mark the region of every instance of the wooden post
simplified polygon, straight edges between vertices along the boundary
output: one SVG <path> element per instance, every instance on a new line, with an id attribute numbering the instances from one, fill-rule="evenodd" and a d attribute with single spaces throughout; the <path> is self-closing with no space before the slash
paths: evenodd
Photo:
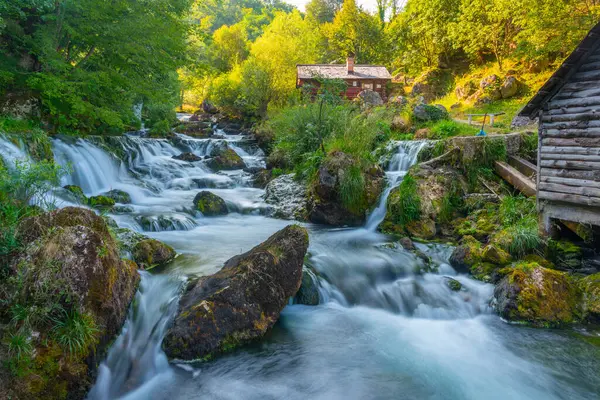
<path id="1" fill-rule="evenodd" d="M 493 127 L 495 114 L 491 114 L 489 115 L 490 117 L 490 127 Z"/>
<path id="2" fill-rule="evenodd" d="M 471 125 L 472 125 L 472 115 L 468 115 L 468 124 Z"/>

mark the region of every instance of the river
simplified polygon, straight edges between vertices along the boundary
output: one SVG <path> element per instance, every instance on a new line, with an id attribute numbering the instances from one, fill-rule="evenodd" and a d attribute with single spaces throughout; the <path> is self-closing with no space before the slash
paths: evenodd
<path id="1" fill-rule="evenodd" d="M 239 349 L 209 362 L 171 366 L 161 349 L 161 341 L 177 306 L 179 289 L 187 277 L 214 273 L 232 256 L 245 252 L 291 222 L 267 217 L 268 205 L 263 201 L 264 190 L 251 187 L 251 175 L 241 170 L 215 173 L 201 162 L 191 163 L 175 160 L 171 157 L 187 150 L 203 157 L 226 142 L 252 167 L 264 166 L 264 155 L 251 138 L 230 134 L 219 140 L 179 137 L 175 140 L 156 140 L 131 135 L 113 139 L 112 147 L 123 150 L 124 161 L 113 156 L 96 140 L 52 140 L 55 159 L 63 165 L 71 164 L 74 170 L 61 183 L 79 185 L 88 196 L 112 189 L 126 190 L 133 199 L 129 210 L 108 214 L 120 224 L 170 244 L 181 254 L 166 270 L 143 272 L 141 284 L 122 332 L 100 368 L 97 381 L 89 395 L 89 400 L 130 399 L 449 399 L 600 399 L 600 352 L 573 330 L 542 330 L 507 324 L 494 314 L 489 306 L 494 287 L 455 273 L 447 261 L 452 249 L 444 244 L 416 245 L 432 259 L 435 268 L 427 268 L 423 261 L 375 230 L 385 215 L 385 195 L 363 228 L 340 229 L 304 224 L 310 231 L 309 263 L 318 276 L 320 302 L 319 306 L 287 305 L 274 329 L 260 342 Z M 206 188 L 225 199 L 232 213 L 222 217 L 203 217 L 192 212 L 194 194 Z M 391 186 L 399 183 L 424 143 L 398 143 L 387 173 Z M 452 291 L 446 283 L 450 276 L 464 285 L 462 291 Z M 13 159 L 17 150 L 5 144 L 4 149 Z"/>

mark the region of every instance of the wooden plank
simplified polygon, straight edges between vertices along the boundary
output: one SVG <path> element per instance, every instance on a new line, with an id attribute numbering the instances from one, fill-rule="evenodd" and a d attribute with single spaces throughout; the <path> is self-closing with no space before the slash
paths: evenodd
<path id="1" fill-rule="evenodd" d="M 579 81 L 594 81 L 600 79 L 600 70 L 592 70 L 594 71 L 589 71 L 579 72 L 575 73 L 572 80 L 576 82 Z"/>
<path id="2" fill-rule="evenodd" d="M 563 91 L 584 90 L 591 88 L 600 88 L 600 79 L 599 81 L 589 82 L 568 82 L 563 85 L 562 89 L 557 93 L 562 93 Z"/>
<path id="3" fill-rule="evenodd" d="M 593 107 L 562 107 L 550 110 L 544 115 L 553 115 L 572 114 L 585 113 L 587 112 L 600 113 L 600 106 Z"/>
<path id="4" fill-rule="evenodd" d="M 588 180 L 584 179 L 566 178 L 557 177 L 549 176 L 542 176 L 539 183 L 543 182 L 550 183 L 561 184 L 569 186 L 582 187 L 588 187 L 600 189 L 600 181 Z"/>
<path id="5" fill-rule="evenodd" d="M 576 121 L 554 122 L 542 122 L 543 127 L 544 129 L 565 130 L 577 130 L 575 129 L 583 130 L 587 130 L 591 128 L 600 128 L 600 120 L 596 121 L 586 121 L 582 120 L 580 121 Z"/>
<path id="6" fill-rule="evenodd" d="M 553 100 L 560 100 L 574 98 L 581 98 L 593 96 L 600 96 L 600 88 L 594 87 L 588 87 L 586 88 L 560 91 L 557 95 L 553 97 Z"/>
<path id="7" fill-rule="evenodd" d="M 506 163 L 499 161 L 495 161 L 495 170 L 501 177 L 527 196 L 535 196 L 536 192 L 536 187 L 534 182 L 526 176 L 517 170 Z"/>
<path id="8" fill-rule="evenodd" d="M 575 137 L 585 137 L 600 138 L 600 128 L 575 129 L 544 129 L 543 136 L 554 137 L 562 137 L 566 138 Z"/>
<path id="9" fill-rule="evenodd" d="M 542 159 L 540 163 L 541 168 L 542 167 L 560 169 L 588 170 L 600 170 L 600 162 L 578 161 L 552 160 L 544 160 Z"/>
<path id="10" fill-rule="evenodd" d="M 550 153 L 542 152 L 541 157 L 542 160 L 554 160 L 575 161 L 579 161 L 596 162 L 600 165 L 600 155 L 586 155 L 576 154 L 554 153 Z"/>
<path id="11" fill-rule="evenodd" d="M 542 146 L 541 150 L 543 154 L 544 153 L 572 154 L 589 155 L 600 155 L 600 147 L 587 147 L 565 146 L 567 147 L 559 146 Z"/>
<path id="12" fill-rule="evenodd" d="M 554 122 L 565 122 L 577 121 L 596 122 L 599 124 L 595 126 L 600 126 L 600 121 L 596 121 L 600 119 L 600 114 L 590 110 L 586 112 L 580 113 L 569 114 L 549 115 L 545 115 L 542 119 L 543 122 L 551 123 Z"/>
<path id="13" fill-rule="evenodd" d="M 600 199 L 600 189 L 588 187 L 579 187 L 554 183 L 540 182 L 539 186 L 539 190 L 543 190 L 552 192 L 572 194 L 591 197 L 596 197 Z"/>
<path id="14" fill-rule="evenodd" d="M 596 207 L 600 206 L 600 198 L 583 196 L 571 194 L 558 193 L 540 190 L 537 194 L 538 199 L 545 200 L 558 201 L 562 202 L 571 203 L 584 206 L 591 206 Z"/>
<path id="15" fill-rule="evenodd" d="M 553 177 L 568 178 L 585 180 L 600 181 L 600 171 L 590 170 L 580 170 L 558 169 L 548 168 L 542 167 L 540 170 L 540 175 L 542 176 L 537 179 L 541 179 L 546 176 Z"/>
<path id="16" fill-rule="evenodd" d="M 555 109 L 563 107 L 585 107 L 600 106 L 600 95 L 591 97 L 580 99 L 553 100 L 548 103 L 548 109 Z"/>
<path id="17" fill-rule="evenodd" d="M 583 146 L 584 147 L 600 147 L 600 138 L 548 138 L 544 137 L 542 140 L 542 146 L 557 146 L 566 147 L 570 146 L 577 147 Z"/>
<path id="18" fill-rule="evenodd" d="M 543 206 L 543 213 L 546 214 L 552 218 L 571 221 L 588 224 L 600 225 L 600 211 L 598 208 L 574 205 L 565 205 L 553 203 L 545 203 Z"/>
<path id="19" fill-rule="evenodd" d="M 537 167 L 530 162 L 520 157 L 514 156 L 509 156 L 508 159 L 509 165 L 510 165 L 526 176 L 530 178 L 535 176 L 537 172 Z"/>
<path id="20" fill-rule="evenodd" d="M 578 68 L 578 72 L 596 71 L 600 70 L 600 61 L 592 61 L 588 59 L 587 61 Z"/>

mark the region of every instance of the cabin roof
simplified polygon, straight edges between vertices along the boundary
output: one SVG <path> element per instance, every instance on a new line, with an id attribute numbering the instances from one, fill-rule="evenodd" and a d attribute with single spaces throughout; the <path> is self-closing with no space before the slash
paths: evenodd
<path id="1" fill-rule="evenodd" d="M 366 79 L 392 79 L 391 75 L 386 67 L 382 66 L 358 64 L 354 65 L 354 73 L 349 73 L 346 64 L 299 64 L 297 67 L 297 75 L 299 79 L 311 79 L 321 77 L 331 79 L 353 79 L 357 80 Z"/>
<path id="2" fill-rule="evenodd" d="M 525 106 L 519 113 L 520 116 L 528 117 L 532 119 L 538 116 L 539 111 L 563 86 L 576 71 L 580 65 L 584 63 L 589 56 L 600 46 L 600 22 L 589 31 L 587 35 L 571 54 L 567 58 L 531 100 Z"/>

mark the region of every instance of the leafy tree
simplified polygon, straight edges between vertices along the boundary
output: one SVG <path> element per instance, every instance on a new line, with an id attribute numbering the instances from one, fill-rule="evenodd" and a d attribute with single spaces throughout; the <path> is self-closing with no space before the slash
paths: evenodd
<path id="1" fill-rule="evenodd" d="M 226 71 L 230 69 L 235 65 L 242 62 L 247 57 L 248 53 L 247 35 L 245 30 L 241 24 L 234 24 L 236 25 L 228 26 L 224 25 L 215 31 L 213 35 L 213 50 L 215 54 L 215 61 L 217 64 L 219 69 Z"/>
<path id="2" fill-rule="evenodd" d="M 349 54 L 355 54 L 357 60 L 364 63 L 375 62 L 381 58 L 382 31 L 381 26 L 377 18 L 365 12 L 357 7 L 355 0 L 344 0 L 341 10 L 336 15 L 333 22 L 325 25 L 324 32 L 328 40 L 328 44 L 333 54 L 339 59 L 343 59 Z"/>
<path id="3" fill-rule="evenodd" d="M 333 21 L 336 13 L 341 9 L 342 4 L 342 0 L 311 0 L 305 7 L 307 19 L 312 21 L 316 21 L 318 24 L 322 24 Z"/>
<path id="4" fill-rule="evenodd" d="M 523 11 L 516 2 L 509 0 L 462 0 L 460 7 L 460 14 L 456 23 L 452 24 L 455 46 L 459 46 L 468 54 L 475 58 L 481 59 L 485 53 L 491 52 L 495 57 L 501 71 L 504 59 L 514 50 L 516 36 L 520 29 L 515 23 L 515 15 Z"/>

